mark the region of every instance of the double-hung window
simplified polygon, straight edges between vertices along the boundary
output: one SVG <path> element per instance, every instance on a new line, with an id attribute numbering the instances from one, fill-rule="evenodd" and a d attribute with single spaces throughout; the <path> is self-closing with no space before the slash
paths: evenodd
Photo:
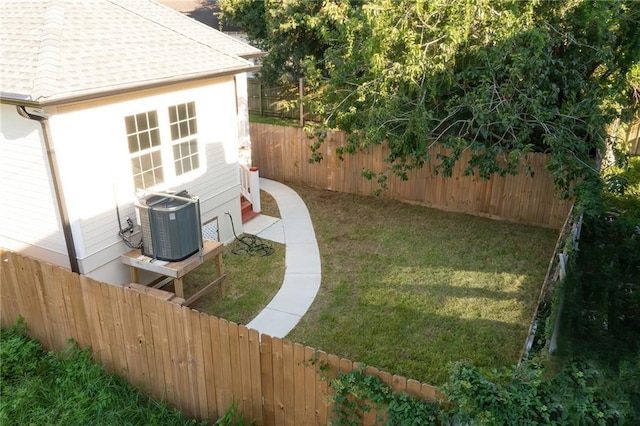
<path id="1" fill-rule="evenodd" d="M 157 112 L 155 111 L 150 111 L 126 117 L 125 120 L 129 149 L 134 180 L 135 188 L 147 188 L 164 182 L 164 177 L 161 150 L 161 142 Z"/>
<path id="2" fill-rule="evenodd" d="M 173 153 L 173 158 L 175 169 L 175 174 L 180 175 L 199 168 L 197 133 L 197 123 L 195 113 L 195 102 L 169 107 L 169 115 Z"/>
<path id="3" fill-rule="evenodd" d="M 194 102 L 189 102 L 154 111 L 148 111 L 125 117 L 125 124 L 135 189 L 146 189 L 167 182 L 172 182 L 174 178 L 198 169 L 200 165 L 198 148 L 196 111 Z"/>

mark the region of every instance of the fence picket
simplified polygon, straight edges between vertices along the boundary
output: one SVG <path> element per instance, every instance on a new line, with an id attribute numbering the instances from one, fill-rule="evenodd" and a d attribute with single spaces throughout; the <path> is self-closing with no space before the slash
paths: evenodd
<path id="1" fill-rule="evenodd" d="M 128 380 L 135 386 L 142 389 L 146 392 L 150 389 L 148 366 L 146 359 L 145 338 L 144 329 L 139 301 L 139 293 L 123 288 L 122 287 L 118 293 L 118 303 L 120 306 L 120 314 L 122 319 L 125 354 L 127 366 Z"/>
<path id="2" fill-rule="evenodd" d="M 223 385 L 220 392 L 222 404 L 219 408 L 220 412 L 225 412 L 231 405 L 234 399 L 235 391 L 233 383 L 233 376 L 235 373 L 232 369 L 232 365 L 230 345 L 230 323 L 223 319 L 219 319 L 218 322 L 218 334 L 212 334 L 212 340 L 213 350 L 218 351 L 222 380 Z M 213 338 L 217 338 L 218 342 L 214 342 Z M 215 344 L 219 342 L 219 345 L 216 349 Z"/>
<path id="3" fill-rule="evenodd" d="M 274 378 L 273 376 L 274 386 L 274 391 L 273 396 L 274 402 L 275 420 L 274 424 L 279 426 L 285 424 L 285 390 L 284 379 L 285 375 L 284 362 L 284 354 L 283 341 L 278 338 L 272 338 L 272 345 L 273 357 L 272 355 Z"/>
<path id="4" fill-rule="evenodd" d="M 251 369 L 249 349 L 248 329 L 244 326 L 240 325 L 238 327 L 238 352 L 239 370 L 237 374 L 240 376 L 241 390 L 241 406 L 242 412 L 246 414 L 248 418 L 253 419 L 254 417 L 251 390 Z"/>
<path id="5" fill-rule="evenodd" d="M 294 377 L 294 348 L 293 342 L 286 340 L 282 341 L 283 377 L 283 406 L 285 425 L 295 425 L 295 393 L 296 391 Z"/>
<path id="6" fill-rule="evenodd" d="M 215 411 L 218 417 L 226 407 L 226 398 L 225 381 L 221 352 L 220 325 L 220 321 L 214 317 L 209 317 L 209 328 L 211 340 L 212 367 L 214 380 L 215 394 Z"/>
<path id="7" fill-rule="evenodd" d="M 129 373 L 125 349 L 126 343 L 125 343 L 122 318 L 120 307 L 118 300 L 118 292 L 123 290 L 122 288 L 114 285 L 108 285 L 103 287 L 102 293 L 105 300 L 105 305 L 111 308 L 104 310 L 108 318 L 106 322 L 110 336 L 111 345 L 111 351 L 114 357 L 114 363 L 115 373 L 128 379 Z"/>
<path id="8" fill-rule="evenodd" d="M 200 312 L 193 310 L 189 310 L 190 328 L 191 328 L 192 350 L 191 357 L 192 361 L 191 370 L 194 375 L 192 386 L 196 393 L 194 401 L 196 406 L 197 417 L 204 419 L 208 418 L 209 414 L 207 384 L 206 365 L 209 363 L 204 354 L 204 349 L 205 343 L 202 334 L 202 326 L 200 320 Z"/>
<path id="9" fill-rule="evenodd" d="M 72 275 L 66 274 L 72 278 L 65 280 L 66 285 L 63 291 L 68 299 L 68 310 L 72 313 L 71 316 L 75 324 L 75 333 L 74 338 L 82 349 L 83 348 L 91 345 L 91 338 L 89 328 L 89 323 L 84 303 L 83 293 L 81 288 L 82 284 L 81 276 Z"/>
<path id="10" fill-rule="evenodd" d="M 169 304 L 162 304 L 156 298 L 155 302 L 161 311 L 159 328 L 162 345 L 164 377 L 165 383 L 165 400 L 174 406 L 178 406 L 176 400 L 176 396 L 179 391 L 176 376 L 176 372 L 175 363 L 177 362 L 174 346 L 175 337 L 173 314 L 173 305 Z"/>
<path id="11" fill-rule="evenodd" d="M 141 293 L 139 296 L 140 307 L 142 314 L 142 324 L 145 338 L 144 343 L 144 351 L 146 355 L 149 389 L 146 391 L 155 398 L 161 400 L 165 398 L 164 389 L 164 382 L 162 350 L 162 341 L 159 332 L 159 324 L 158 313 L 154 301 L 156 299 L 149 295 Z"/>
<path id="12" fill-rule="evenodd" d="M 313 348 L 305 347 L 304 350 L 304 371 L 305 393 L 304 410 L 305 414 L 303 424 L 310 425 L 316 424 L 316 414 L 315 407 L 317 386 L 316 377 L 315 352 Z"/>
<path id="13" fill-rule="evenodd" d="M 244 413 L 246 412 L 244 406 L 242 383 L 242 368 L 240 356 L 240 346 L 238 324 L 231 322 L 228 323 L 229 337 L 229 348 L 231 367 L 232 393 L 238 403 L 238 408 Z"/>
<path id="14" fill-rule="evenodd" d="M 250 372 L 250 390 L 251 400 L 250 400 L 253 410 L 253 414 L 252 418 L 256 423 L 258 425 L 264 425 L 263 416 L 262 386 L 261 381 L 262 377 L 261 370 L 261 353 L 259 331 L 252 329 L 248 329 L 248 340 Z"/>
<path id="15" fill-rule="evenodd" d="M 3 314 L 1 317 L 1 326 L 4 328 L 9 328 L 15 323 L 22 312 L 24 316 L 25 308 L 21 307 L 22 299 L 16 293 L 18 282 L 16 271 L 16 254 L 12 252 L 4 251 L 0 248 L 0 281 L 2 292 L 2 297 L 0 297 L 0 310 Z M 39 341 L 43 342 L 42 337 Z"/>
<path id="16" fill-rule="evenodd" d="M 274 349 L 272 345 L 272 338 L 267 335 L 262 335 L 260 343 L 260 358 L 261 383 L 263 406 L 263 421 L 265 426 L 271 426 L 275 424 L 274 384 L 276 373 L 274 370 L 274 357 L 273 355 Z"/>
<path id="17" fill-rule="evenodd" d="M 293 348 L 293 367 L 294 389 L 294 420 L 296 425 L 305 424 L 305 395 L 306 391 L 305 380 L 305 347 L 298 343 L 294 343 Z"/>
<path id="18" fill-rule="evenodd" d="M 328 373 L 328 356 L 326 352 L 322 351 L 316 351 L 316 387 L 315 398 L 316 396 L 315 407 L 317 420 L 316 424 L 323 425 L 328 424 L 329 413 L 328 406 L 328 394 L 329 380 L 327 375 Z"/>
<path id="19" fill-rule="evenodd" d="M 12 255 L 9 257 L 9 267 L 12 274 L 9 278 L 15 278 L 13 285 L 3 283 L 2 294 L 4 300 L 6 287 L 12 288 L 8 293 L 15 298 L 15 306 L 19 309 L 11 318 L 12 323 L 22 316 L 29 328 L 29 335 L 39 340 L 48 349 L 52 349 L 51 334 L 51 325 L 46 318 L 46 308 L 44 302 L 44 297 L 36 282 L 36 278 L 33 272 L 29 267 L 29 259 L 16 255 Z M 3 308 L 3 316 L 5 311 Z"/>

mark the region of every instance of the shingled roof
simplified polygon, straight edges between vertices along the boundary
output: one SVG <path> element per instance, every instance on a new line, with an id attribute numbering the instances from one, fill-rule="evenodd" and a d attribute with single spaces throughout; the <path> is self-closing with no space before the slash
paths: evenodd
<path id="1" fill-rule="evenodd" d="M 152 0 L 1 0 L 0 5 L 0 98 L 4 101 L 24 101 L 42 105 L 57 104 L 79 99 L 95 98 L 114 93 L 253 70 L 255 66 L 245 58 L 261 55 L 260 50 L 237 40 Z"/>

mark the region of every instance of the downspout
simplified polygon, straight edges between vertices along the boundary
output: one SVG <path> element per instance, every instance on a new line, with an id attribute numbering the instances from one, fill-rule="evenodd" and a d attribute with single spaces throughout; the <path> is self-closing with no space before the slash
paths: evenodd
<path id="1" fill-rule="evenodd" d="M 52 178 L 57 205 L 60 216 L 70 264 L 72 272 L 80 273 L 70 222 L 61 182 L 59 176 L 55 151 L 51 139 L 48 118 L 27 112 L 25 106 L 19 105 L 16 108 L 18 114 L 25 118 L 37 121 L 41 124 L 48 162 Z"/>

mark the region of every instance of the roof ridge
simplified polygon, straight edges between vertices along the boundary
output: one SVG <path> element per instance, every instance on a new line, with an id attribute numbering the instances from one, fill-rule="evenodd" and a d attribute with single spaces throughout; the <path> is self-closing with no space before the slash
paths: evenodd
<path id="1" fill-rule="evenodd" d="M 126 10 L 148 21 L 161 26 L 168 30 L 187 38 L 192 41 L 214 50 L 228 57 L 238 60 L 249 62 L 244 58 L 240 57 L 239 55 L 231 54 L 219 48 L 213 44 L 203 40 L 194 37 L 190 34 L 177 30 L 175 27 L 169 26 L 162 22 L 160 22 L 140 13 L 139 10 L 134 7 L 128 7 L 135 1 L 129 0 L 106 0 L 113 4 Z M 155 7 L 163 8 L 169 11 L 176 16 L 202 26 L 209 31 L 215 31 L 221 34 L 224 34 L 222 32 L 204 24 L 177 11 L 154 0 L 136 0 L 140 2 L 145 2 Z"/>
<path id="2" fill-rule="evenodd" d="M 42 36 L 38 50 L 35 77 L 33 83 L 33 93 L 45 97 L 50 94 L 50 88 L 55 86 L 60 60 L 60 53 L 59 44 L 61 37 L 65 12 L 64 7 L 60 6 L 57 1 L 48 2 L 44 16 Z"/>
<path id="3" fill-rule="evenodd" d="M 237 44 L 242 44 L 247 46 L 254 50 L 255 50 L 254 54 L 260 54 L 264 53 L 262 50 L 246 42 L 237 39 L 228 34 L 221 30 L 219 30 L 185 14 L 157 0 L 149 0 L 180 15 L 185 18 L 191 19 L 201 26 L 207 29 L 212 29 L 216 30 L 219 37 L 225 38 Z"/>

